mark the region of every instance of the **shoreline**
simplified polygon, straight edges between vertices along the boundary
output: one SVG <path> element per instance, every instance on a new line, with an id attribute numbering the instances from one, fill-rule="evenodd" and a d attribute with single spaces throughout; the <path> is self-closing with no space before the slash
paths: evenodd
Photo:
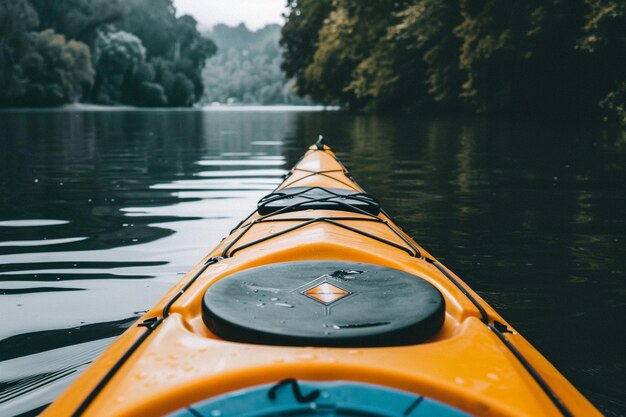
<path id="1" fill-rule="evenodd" d="M 139 112 L 168 111 L 208 111 L 212 112 L 251 111 L 271 111 L 275 112 L 298 111 L 338 111 L 343 110 L 338 106 L 310 105 L 289 105 L 285 104 L 267 105 L 200 105 L 189 107 L 140 107 L 121 105 L 114 106 L 83 103 L 75 103 L 52 107 L 12 107 L 0 108 L 0 112 L 60 112 L 83 111 L 87 112 L 108 111 L 135 111 Z"/>

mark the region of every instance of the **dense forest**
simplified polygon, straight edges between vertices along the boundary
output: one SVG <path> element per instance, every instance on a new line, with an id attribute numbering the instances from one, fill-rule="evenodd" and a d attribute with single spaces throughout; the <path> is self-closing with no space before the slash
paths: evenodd
<path id="1" fill-rule="evenodd" d="M 0 106 L 51 106 L 80 101 L 114 105 L 121 104 L 147 106 L 188 106 L 199 100 L 204 90 L 201 73 L 207 58 L 216 52 L 215 44 L 201 35 L 192 16 L 177 16 L 172 0 L 0 0 Z"/>
<path id="2" fill-rule="evenodd" d="M 626 2 L 622 0 L 534 0 L 518 1 L 496 0 L 381 0 L 370 2 L 355 0 L 288 0 L 288 19 L 282 30 L 281 45 L 285 48 L 283 66 L 288 77 L 295 77 L 297 92 L 322 102 L 340 104 L 355 109 L 389 110 L 408 109 L 461 110 L 494 114 L 575 115 L 603 114 L 626 121 Z"/>
<path id="3" fill-rule="evenodd" d="M 307 100 L 298 96 L 293 92 L 289 81 L 281 70 L 282 55 L 279 43 L 281 26 L 276 24 L 268 25 L 256 31 L 250 31 L 243 23 L 235 27 L 231 27 L 221 24 L 216 25 L 208 35 L 218 46 L 218 53 L 208 60 L 204 69 L 203 76 L 205 87 L 205 92 L 202 103 L 210 103 L 281 104 L 309 104 Z"/>
<path id="4" fill-rule="evenodd" d="M 161 106 L 189 106 L 197 102 L 284 103 L 301 104 L 309 101 L 293 95 L 293 91 L 316 102 L 375 111 L 419 110 L 480 112 L 490 114 L 608 116 L 626 122 L 626 3 L 622 0 L 533 0 L 513 2 L 504 0 L 379 0 L 371 3 L 357 0 L 287 0 L 287 23 L 281 28 L 273 24 L 252 33 L 243 25 L 232 27 L 218 25 L 207 35 L 200 32 L 193 16 L 177 16 L 172 0 L 0 0 L 0 106 L 51 106 L 78 101 L 112 105 Z"/>

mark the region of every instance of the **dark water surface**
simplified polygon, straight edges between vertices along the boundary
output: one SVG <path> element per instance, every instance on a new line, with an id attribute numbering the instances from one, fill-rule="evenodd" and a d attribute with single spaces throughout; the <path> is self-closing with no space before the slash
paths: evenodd
<path id="1" fill-rule="evenodd" d="M 519 330 L 608 416 L 626 416 L 626 350 L 624 322 L 626 315 L 626 135 L 618 129 L 566 122 L 536 123 L 435 118 L 363 116 L 335 112 L 258 111 L 0 111 L 0 416 L 34 415 L 57 396 L 109 343 L 154 303 L 272 189 L 318 133 L 323 133 L 362 186 L 375 195 L 406 231 L 465 280 Z"/>

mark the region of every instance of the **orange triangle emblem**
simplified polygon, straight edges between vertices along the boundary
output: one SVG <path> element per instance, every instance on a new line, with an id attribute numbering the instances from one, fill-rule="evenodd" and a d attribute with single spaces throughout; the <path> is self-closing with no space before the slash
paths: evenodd
<path id="1" fill-rule="evenodd" d="M 341 299 L 351 294 L 350 292 L 332 284 L 326 281 L 325 281 L 317 285 L 302 292 L 305 295 L 323 304 L 328 305 Z"/>

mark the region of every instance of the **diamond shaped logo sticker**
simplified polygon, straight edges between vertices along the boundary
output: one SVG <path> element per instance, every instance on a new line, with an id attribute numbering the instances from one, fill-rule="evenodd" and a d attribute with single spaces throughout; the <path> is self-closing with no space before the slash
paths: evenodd
<path id="1" fill-rule="evenodd" d="M 335 285 L 328 282 L 329 281 L 325 281 L 318 284 L 313 287 L 303 291 L 302 294 L 308 297 L 325 305 L 328 305 L 337 301 L 351 294 L 351 292 L 341 288 Z"/>

